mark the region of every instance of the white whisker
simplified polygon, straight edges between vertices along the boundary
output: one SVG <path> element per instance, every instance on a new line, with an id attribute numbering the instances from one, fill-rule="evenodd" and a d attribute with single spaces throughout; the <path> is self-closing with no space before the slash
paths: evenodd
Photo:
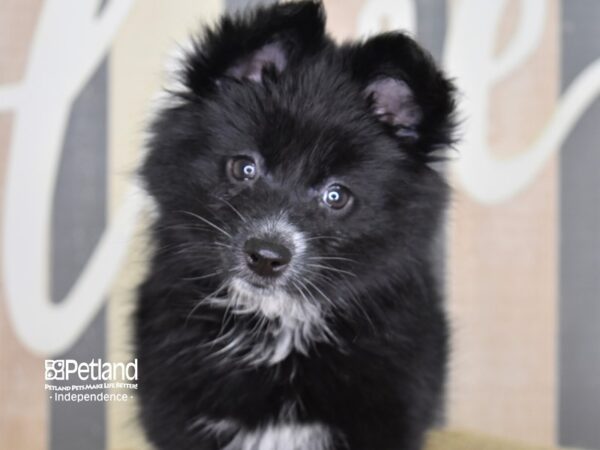
<path id="1" fill-rule="evenodd" d="M 223 202 L 233 210 L 244 223 L 247 223 L 247 220 L 243 214 L 228 201 L 226 199 L 219 197 L 216 196 L 214 197 Z"/>
<path id="2" fill-rule="evenodd" d="M 222 228 L 214 224 L 214 223 L 203 217 L 194 213 L 187 211 L 180 211 L 183 213 L 189 215 L 198 219 L 202 221 L 215 229 L 219 231 L 231 239 L 233 239 L 233 236 Z"/>
<path id="3" fill-rule="evenodd" d="M 352 272 L 345 270 L 319 264 L 314 264 L 308 263 L 306 264 L 308 267 L 319 268 L 328 271 L 338 273 L 349 275 L 355 277 L 357 275 Z"/>

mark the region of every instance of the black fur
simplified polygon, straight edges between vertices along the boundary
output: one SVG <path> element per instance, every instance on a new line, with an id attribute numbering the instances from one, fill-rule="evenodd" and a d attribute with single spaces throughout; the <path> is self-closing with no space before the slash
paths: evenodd
<path id="1" fill-rule="evenodd" d="M 193 425 L 199 416 L 234 421 L 249 431 L 278 420 L 287 404 L 296 404 L 295 421 L 306 424 L 319 423 L 331 428 L 335 440 L 330 449 L 420 450 L 425 431 L 433 424 L 442 399 L 447 353 L 447 331 L 442 301 L 433 272 L 433 241 L 440 227 L 447 198 L 446 182 L 427 163 L 452 141 L 453 87 L 414 40 L 400 33 L 385 33 L 362 43 L 336 45 L 325 35 L 322 5 L 310 1 L 277 5 L 234 17 L 227 17 L 195 42 L 180 75 L 187 90 L 173 94 L 177 103 L 160 110 L 150 127 L 149 152 L 140 172 L 148 192 L 158 203 L 158 217 L 152 227 L 155 249 L 148 277 L 140 288 L 136 322 L 136 352 L 140 369 L 141 420 L 150 439 L 160 449 L 223 449 L 235 436 L 230 430 L 215 435 Z M 306 295 L 323 303 L 332 338 L 314 341 L 305 355 L 296 350 L 277 364 L 252 364 L 223 350 L 227 343 L 217 338 L 230 332 L 244 337 L 248 349 L 270 328 L 260 316 L 238 314 L 202 301 L 230 278 L 248 233 L 249 223 L 282 213 L 307 239 L 303 262 L 319 256 L 321 268 L 299 269 Z M 260 161 L 261 178 L 252 183 L 235 183 L 226 175 L 228 158 L 250 154 Z M 354 202 L 342 211 L 329 210 L 322 202 L 322 191 L 333 179 L 353 192 Z M 291 284 L 284 288 L 292 295 L 299 295 Z"/>

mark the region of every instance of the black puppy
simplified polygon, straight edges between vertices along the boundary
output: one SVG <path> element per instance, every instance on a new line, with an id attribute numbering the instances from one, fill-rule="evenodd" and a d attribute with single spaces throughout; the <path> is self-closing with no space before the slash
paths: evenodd
<path id="1" fill-rule="evenodd" d="M 150 126 L 149 152 L 140 173 L 159 209 L 152 230 L 156 247 L 147 279 L 140 288 L 136 322 L 136 345 L 140 374 L 141 419 L 151 441 L 160 449 L 297 450 L 413 450 L 422 448 L 425 432 L 434 420 L 442 397 L 447 350 L 447 331 L 442 302 L 433 274 L 433 240 L 440 227 L 447 196 L 446 183 L 428 164 L 451 140 L 454 88 L 415 41 L 400 33 L 384 33 L 362 43 L 337 45 L 325 34 L 323 6 L 313 1 L 281 4 L 222 20 L 198 39 L 186 56 L 180 72 L 181 84 Z"/>

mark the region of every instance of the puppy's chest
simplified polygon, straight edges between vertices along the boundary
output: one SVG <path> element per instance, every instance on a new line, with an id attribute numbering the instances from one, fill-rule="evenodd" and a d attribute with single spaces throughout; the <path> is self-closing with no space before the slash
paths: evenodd
<path id="1" fill-rule="evenodd" d="M 235 438 L 224 448 L 228 450 L 327 450 L 331 449 L 332 439 L 330 430 L 326 426 L 319 424 L 277 423 L 253 430 L 246 430 L 242 429 L 236 433 Z"/>
<path id="2" fill-rule="evenodd" d="M 331 450 L 333 443 L 333 433 L 329 427 L 319 421 L 303 422 L 299 421 L 294 411 L 295 405 L 288 403 L 282 408 L 278 417 L 258 426 L 250 428 L 234 419 L 217 419 L 207 416 L 200 416 L 193 423 L 190 429 L 194 434 L 199 433 L 212 436 L 223 445 L 223 450 Z"/>
<path id="3" fill-rule="evenodd" d="M 248 379 L 243 386 L 243 396 L 235 394 L 236 398 L 244 398 L 244 404 L 250 403 L 257 410 L 265 410 L 266 404 L 272 402 L 271 390 L 286 384 L 286 399 L 276 407 L 261 426 L 250 428 L 233 419 L 215 420 L 209 417 L 201 418 L 197 421 L 198 427 L 218 438 L 222 442 L 228 442 L 223 450 L 332 450 L 334 441 L 332 429 L 315 417 L 311 418 L 300 413 L 300 406 L 313 408 L 313 402 L 297 397 L 297 390 L 304 385 L 306 376 L 315 370 L 315 355 L 304 359 L 303 364 L 296 361 L 288 364 L 289 358 L 296 358 L 291 354 L 306 351 L 299 342 L 292 331 L 286 330 L 267 341 L 253 341 L 251 351 L 244 355 L 252 357 L 243 364 L 256 365 L 258 370 L 273 382 L 273 386 L 265 386 L 262 382 L 255 385 L 251 384 L 256 380 Z M 239 412 L 238 406 L 231 413 Z"/>
<path id="4" fill-rule="evenodd" d="M 287 322 L 282 321 L 262 321 L 257 325 L 251 324 L 232 328 L 228 333 L 213 339 L 219 344 L 210 347 L 213 355 L 225 363 L 229 363 L 236 367 L 255 367 L 262 368 L 275 366 L 287 360 L 295 354 L 300 354 L 306 357 L 313 357 L 313 348 L 317 345 L 325 343 L 331 343 L 329 337 L 330 333 L 324 324 L 307 321 L 299 321 Z"/>

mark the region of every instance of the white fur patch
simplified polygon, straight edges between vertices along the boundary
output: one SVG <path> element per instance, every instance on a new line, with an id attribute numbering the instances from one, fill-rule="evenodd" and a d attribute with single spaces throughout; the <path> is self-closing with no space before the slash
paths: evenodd
<path id="1" fill-rule="evenodd" d="M 332 438 L 330 431 L 327 427 L 319 424 L 279 424 L 272 425 L 252 431 L 242 431 L 238 433 L 234 439 L 224 450 L 327 450 L 331 448 Z"/>
<path id="2" fill-rule="evenodd" d="M 291 422 L 282 422 L 270 424 L 251 430 L 241 427 L 239 423 L 233 420 L 223 419 L 216 420 L 206 417 L 197 418 L 188 428 L 193 431 L 201 430 L 205 433 L 220 437 L 233 437 L 231 441 L 223 450 L 327 450 L 331 448 L 333 441 L 330 428 L 321 424 L 302 424 Z"/>
<path id="3" fill-rule="evenodd" d="M 307 298 L 298 298 L 290 295 L 279 289 L 259 289 L 236 277 L 229 286 L 229 297 L 224 299 L 211 299 L 212 304 L 228 309 L 232 314 L 257 314 L 269 320 L 270 324 L 264 328 L 265 336 L 248 336 L 240 335 L 232 336 L 225 347 L 220 348 L 218 353 L 235 355 L 252 364 L 276 364 L 284 360 L 294 350 L 306 355 L 312 343 L 329 340 L 331 336 L 321 307 Z M 246 345 L 253 342 L 253 348 L 248 349 Z"/>

